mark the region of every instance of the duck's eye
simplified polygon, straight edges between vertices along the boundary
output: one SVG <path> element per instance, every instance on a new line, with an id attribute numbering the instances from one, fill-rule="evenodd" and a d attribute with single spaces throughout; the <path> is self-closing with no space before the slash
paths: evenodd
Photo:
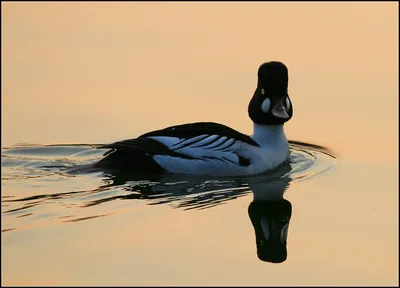
<path id="1" fill-rule="evenodd" d="M 261 110 L 265 113 L 268 113 L 270 108 L 270 105 L 271 103 L 269 98 L 266 98 L 263 102 L 261 106 Z"/>
<path id="2" fill-rule="evenodd" d="M 286 97 L 286 101 L 285 102 L 286 106 L 286 110 L 289 110 L 291 106 L 291 104 L 289 98 L 290 97 Z"/>
<path id="3" fill-rule="evenodd" d="M 262 87 L 261 92 L 261 94 L 264 95 L 265 93 L 265 91 Z"/>

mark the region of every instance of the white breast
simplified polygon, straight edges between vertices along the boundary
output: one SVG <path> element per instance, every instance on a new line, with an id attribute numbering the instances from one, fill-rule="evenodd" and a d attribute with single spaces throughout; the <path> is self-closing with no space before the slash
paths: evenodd
<path id="1" fill-rule="evenodd" d="M 271 170 L 275 168 L 285 161 L 288 157 L 290 153 L 289 144 L 283 129 L 283 125 L 259 125 L 254 123 L 254 132 L 252 137 L 258 144 L 259 142 L 260 147 L 256 147 L 247 152 L 249 156 L 250 161 L 254 164 L 252 165 L 253 173 L 257 174 L 266 171 Z"/>

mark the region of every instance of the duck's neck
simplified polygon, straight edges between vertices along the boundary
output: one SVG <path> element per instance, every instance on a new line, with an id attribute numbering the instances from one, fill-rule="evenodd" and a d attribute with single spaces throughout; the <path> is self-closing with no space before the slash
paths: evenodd
<path id="1" fill-rule="evenodd" d="M 262 146 L 272 144 L 288 144 L 288 141 L 284 132 L 283 128 L 284 124 L 276 125 L 262 125 L 254 123 L 253 134 L 251 137 L 258 143 Z"/>

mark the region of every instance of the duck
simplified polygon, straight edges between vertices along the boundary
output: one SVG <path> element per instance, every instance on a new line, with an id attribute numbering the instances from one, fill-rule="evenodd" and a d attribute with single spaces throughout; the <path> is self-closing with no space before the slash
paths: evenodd
<path id="1" fill-rule="evenodd" d="M 290 154 L 289 143 L 284 131 L 284 124 L 293 117 L 293 105 L 288 93 L 288 69 L 284 63 L 277 61 L 270 61 L 262 64 L 258 68 L 256 89 L 248 105 L 248 115 L 253 123 L 253 131 L 252 135 L 245 134 L 223 124 L 211 122 L 199 122 L 176 125 L 146 133 L 136 138 L 100 145 L 97 149 L 107 149 L 102 158 L 93 165 L 95 168 L 137 171 L 152 173 L 165 173 L 195 175 L 232 176 L 249 176 L 264 173 L 274 169 L 286 161 Z"/>

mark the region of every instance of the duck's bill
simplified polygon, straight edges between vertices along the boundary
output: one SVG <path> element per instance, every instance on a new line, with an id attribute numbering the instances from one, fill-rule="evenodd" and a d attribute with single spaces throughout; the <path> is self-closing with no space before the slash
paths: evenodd
<path id="1" fill-rule="evenodd" d="M 281 101 L 273 108 L 272 113 L 275 117 L 282 119 L 289 119 L 290 117 L 286 110 L 286 109 L 283 104 L 283 101 Z"/>
<path id="2" fill-rule="evenodd" d="M 291 215 L 292 207 L 290 202 L 284 199 L 277 201 L 252 202 L 248 209 L 250 218 L 254 227 L 256 236 L 257 254 L 258 258 L 262 261 L 273 263 L 283 263 L 287 258 L 287 244 L 288 232 Z"/>
<path id="3" fill-rule="evenodd" d="M 262 217 L 260 222 L 263 235 L 263 239 L 259 239 L 257 247 L 257 253 L 260 260 L 269 262 L 274 263 L 280 263 L 286 260 L 287 256 L 287 238 L 288 232 L 289 218 L 285 218 L 278 221 L 273 221 L 266 217 Z"/>

